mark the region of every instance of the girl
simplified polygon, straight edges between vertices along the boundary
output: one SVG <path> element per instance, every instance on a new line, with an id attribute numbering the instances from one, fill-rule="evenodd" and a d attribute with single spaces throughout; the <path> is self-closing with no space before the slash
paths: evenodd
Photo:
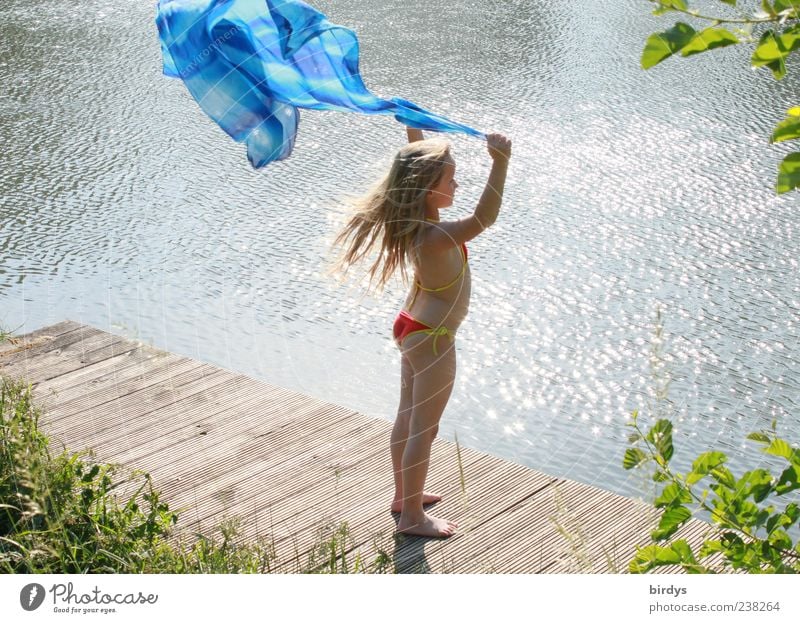
<path id="1" fill-rule="evenodd" d="M 450 396 L 456 372 L 455 334 L 468 311 L 471 282 L 465 243 L 476 237 L 496 221 L 501 203 L 512 141 L 499 134 L 487 135 L 487 147 L 493 162 L 486 186 L 473 213 L 464 219 L 440 221 L 440 211 L 450 207 L 458 185 L 455 180 L 456 166 L 446 141 L 424 138 L 421 131 L 408 128 L 409 144 L 398 152 L 389 172 L 368 194 L 356 202 L 355 211 L 334 243 L 345 247 L 339 266 L 344 271 L 367 256 L 377 244 L 380 253 L 369 270 L 370 286 L 377 276 L 378 287 L 382 287 L 398 268 L 405 283 L 409 268 L 413 268 L 414 280 L 403 307 L 394 324 L 393 335 L 401 353 L 401 391 L 399 408 L 391 437 L 391 451 L 394 473 L 395 491 L 391 510 L 400 514 L 397 532 L 432 537 L 450 537 L 458 524 L 427 514 L 422 505 L 439 501 L 442 497 L 423 491 L 432 443 L 437 433 L 439 421 Z"/>

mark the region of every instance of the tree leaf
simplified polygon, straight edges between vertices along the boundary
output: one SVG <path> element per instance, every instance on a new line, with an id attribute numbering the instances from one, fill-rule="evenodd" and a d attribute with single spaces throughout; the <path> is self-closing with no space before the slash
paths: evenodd
<path id="1" fill-rule="evenodd" d="M 654 500 L 654 507 L 659 508 L 666 506 L 672 506 L 678 503 L 690 503 L 692 498 L 689 492 L 684 486 L 679 483 L 673 482 L 665 487 L 660 496 Z"/>
<path id="2" fill-rule="evenodd" d="M 683 563 L 698 563 L 693 553 L 691 548 L 686 540 L 680 539 L 671 544 L 672 551 L 679 555 L 680 561 Z"/>
<path id="3" fill-rule="evenodd" d="M 800 516 L 800 507 L 795 503 L 789 503 L 783 513 L 776 513 L 770 517 L 765 526 L 768 533 L 772 532 L 773 529 L 778 528 L 787 528 L 794 524 Z"/>
<path id="4" fill-rule="evenodd" d="M 793 10 L 795 11 L 800 10 L 800 0 L 775 0 L 774 5 L 775 10 L 779 13 L 786 10 Z"/>
<path id="5" fill-rule="evenodd" d="M 764 469 L 758 468 L 744 474 L 737 484 L 737 491 L 741 492 L 742 496 L 746 498 L 752 495 L 755 502 L 759 502 L 766 498 L 771 491 L 772 476 L 770 472 Z"/>
<path id="6" fill-rule="evenodd" d="M 776 494 L 781 495 L 785 494 L 800 488 L 800 469 L 793 465 L 789 465 L 782 473 L 775 488 Z"/>
<path id="7" fill-rule="evenodd" d="M 650 534 L 654 540 L 663 540 L 668 538 L 674 534 L 691 516 L 691 512 L 683 506 L 670 508 L 665 511 L 662 516 L 657 529 Z"/>
<path id="8" fill-rule="evenodd" d="M 777 438 L 772 441 L 768 447 L 764 449 L 764 452 L 772 455 L 782 457 L 788 460 L 792 458 L 794 450 L 789 443 L 782 439 Z"/>
<path id="9" fill-rule="evenodd" d="M 686 480 L 689 485 L 696 483 L 712 470 L 727 461 L 727 457 L 724 453 L 717 451 L 704 452 L 696 458 L 692 465 L 692 470 L 687 476 Z"/>
<path id="10" fill-rule="evenodd" d="M 714 553 L 721 552 L 723 549 L 723 544 L 718 540 L 708 539 L 703 542 L 698 554 L 702 559 Z"/>
<path id="11" fill-rule="evenodd" d="M 689 43 L 681 49 L 681 55 L 685 57 L 721 47 L 738 44 L 740 40 L 729 31 L 723 28 L 712 27 L 704 30 L 696 34 Z"/>
<path id="12" fill-rule="evenodd" d="M 772 30 L 768 30 L 763 33 L 755 50 L 751 58 L 751 65 L 754 67 L 768 67 L 772 72 L 775 78 L 780 81 L 786 74 L 785 59 L 788 53 L 782 50 L 779 44 L 779 38 Z"/>
<path id="13" fill-rule="evenodd" d="M 753 432 L 748 434 L 746 438 L 752 440 L 762 443 L 769 443 L 771 439 L 769 436 L 764 433 L 758 432 Z"/>
<path id="14" fill-rule="evenodd" d="M 767 67 L 772 71 L 775 78 L 779 80 L 785 76 L 786 71 L 785 60 L 788 55 L 800 47 L 800 26 L 793 26 L 778 34 L 771 30 L 764 32 L 751 58 L 752 67 Z"/>
<path id="15" fill-rule="evenodd" d="M 646 438 L 655 446 L 659 453 L 663 457 L 664 462 L 668 462 L 671 458 L 673 454 L 672 431 L 673 426 L 670 420 L 666 419 L 662 419 L 657 421 L 655 425 L 648 431 Z"/>
<path id="16" fill-rule="evenodd" d="M 776 190 L 778 194 L 782 194 L 794 189 L 800 187 L 800 152 L 794 152 L 785 157 L 779 167 L 779 172 L 776 185 Z"/>
<path id="17" fill-rule="evenodd" d="M 768 536 L 768 541 L 770 545 L 776 548 L 786 550 L 790 550 L 793 544 L 792 540 L 784 530 L 780 529 L 776 529 Z"/>
<path id="18" fill-rule="evenodd" d="M 656 65 L 681 49 L 692 40 L 696 32 L 690 25 L 682 22 L 678 22 L 669 30 L 659 33 L 655 33 L 650 36 L 647 41 L 641 59 L 641 65 L 643 69 L 648 69 Z"/>
<path id="19" fill-rule="evenodd" d="M 660 0 L 659 5 L 653 12 L 654 15 L 661 15 L 667 12 L 678 9 L 681 10 L 687 10 L 689 5 L 683 0 Z"/>
<path id="20" fill-rule="evenodd" d="M 774 143 L 800 138 L 800 117 L 793 116 L 779 123 L 774 129 L 769 142 Z"/>
<path id="21" fill-rule="evenodd" d="M 649 457 L 640 448 L 628 448 L 625 453 L 623 463 L 623 467 L 627 470 L 635 468 L 645 461 Z"/>
<path id="22" fill-rule="evenodd" d="M 679 553 L 674 551 L 671 547 L 660 546 L 655 543 L 646 547 L 638 548 L 634 557 L 629 566 L 630 573 L 645 573 L 657 566 L 679 564 L 681 560 Z"/>
<path id="23" fill-rule="evenodd" d="M 735 486 L 735 480 L 733 475 L 727 467 L 721 465 L 714 468 L 710 471 L 710 475 L 720 484 L 729 489 L 733 489 Z M 719 490 L 715 490 L 719 495 Z"/>

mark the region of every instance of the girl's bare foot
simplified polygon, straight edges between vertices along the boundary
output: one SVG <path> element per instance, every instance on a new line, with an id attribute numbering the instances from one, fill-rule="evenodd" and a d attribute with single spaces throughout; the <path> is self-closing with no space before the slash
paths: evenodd
<path id="1" fill-rule="evenodd" d="M 431 504 L 439 501 L 442 499 L 440 495 L 424 492 L 422 501 L 423 505 Z M 392 512 L 402 512 L 402 499 L 397 498 L 393 501 L 390 508 Z"/>
<path id="2" fill-rule="evenodd" d="M 421 521 L 413 523 L 404 521 L 402 517 L 397 527 L 397 532 L 405 534 L 430 537 L 449 537 L 454 534 L 458 524 L 448 520 L 437 518 L 426 513 Z"/>

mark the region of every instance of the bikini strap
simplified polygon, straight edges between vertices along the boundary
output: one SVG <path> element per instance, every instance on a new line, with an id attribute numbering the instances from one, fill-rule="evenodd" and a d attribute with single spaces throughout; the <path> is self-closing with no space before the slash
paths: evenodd
<path id="1" fill-rule="evenodd" d="M 464 244 L 460 249 L 462 256 L 462 268 L 458 275 L 448 284 L 444 286 L 437 288 L 426 288 L 422 286 L 419 282 L 415 280 L 415 284 L 419 289 L 430 292 L 437 292 L 442 291 L 448 289 L 454 285 L 461 278 L 465 271 L 467 264 L 466 245 Z"/>

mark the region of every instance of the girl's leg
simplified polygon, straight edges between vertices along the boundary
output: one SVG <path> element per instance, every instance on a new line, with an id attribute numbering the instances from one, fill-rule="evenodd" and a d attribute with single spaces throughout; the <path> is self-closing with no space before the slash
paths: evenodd
<path id="1" fill-rule="evenodd" d="M 425 536 L 451 536 L 457 524 L 426 514 L 423 509 L 423 489 L 428 470 L 431 446 L 438 431 L 439 421 L 449 399 L 455 378 L 456 366 L 455 344 L 440 340 L 438 345 L 441 352 L 437 356 L 432 353 L 432 340 L 430 336 L 417 335 L 407 337 L 403 344 L 403 352 L 413 368 L 414 376 L 408 438 L 402 458 L 402 473 L 403 503 L 401 516 L 398 525 L 398 531 Z"/>
<path id="2" fill-rule="evenodd" d="M 411 414 L 413 383 L 413 369 L 410 362 L 405 355 L 401 355 L 401 384 L 400 401 L 396 418 L 391 435 L 391 452 L 394 477 L 395 491 L 392 506 L 393 511 L 400 512 L 402 505 L 402 458 L 408 436 L 409 425 Z"/>
<path id="3" fill-rule="evenodd" d="M 413 400 L 413 387 L 414 373 L 410 362 L 406 356 L 401 353 L 401 382 L 400 401 L 397 415 L 391 435 L 391 451 L 395 489 L 391 508 L 392 512 L 400 512 L 402 508 L 402 497 L 403 493 L 402 480 L 402 459 L 408 437 Z M 423 504 L 429 504 L 442 500 L 440 495 L 423 492 Z"/>

